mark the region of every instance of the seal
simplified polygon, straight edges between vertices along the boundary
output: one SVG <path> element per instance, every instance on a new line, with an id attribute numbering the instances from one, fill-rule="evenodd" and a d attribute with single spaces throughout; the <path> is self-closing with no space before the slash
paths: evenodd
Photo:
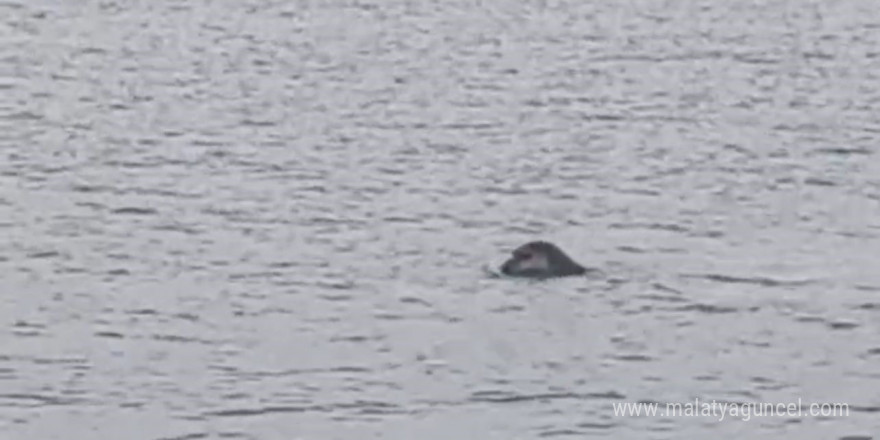
<path id="1" fill-rule="evenodd" d="M 502 273 L 509 276 L 535 278 L 545 278 L 584 275 L 588 270 L 573 260 L 554 244 L 542 241 L 535 241 L 524 244 L 513 251 L 511 257 L 500 268 Z"/>

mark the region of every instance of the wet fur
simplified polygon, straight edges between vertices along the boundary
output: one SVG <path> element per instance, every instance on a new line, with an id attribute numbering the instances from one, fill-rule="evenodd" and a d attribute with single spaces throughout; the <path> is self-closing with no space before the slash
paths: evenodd
<path id="1" fill-rule="evenodd" d="M 512 256 L 500 268 L 501 272 L 508 276 L 532 278 L 546 278 L 583 275 L 587 272 L 585 268 L 573 260 L 554 244 L 547 242 L 537 241 L 522 245 L 512 252 Z"/>

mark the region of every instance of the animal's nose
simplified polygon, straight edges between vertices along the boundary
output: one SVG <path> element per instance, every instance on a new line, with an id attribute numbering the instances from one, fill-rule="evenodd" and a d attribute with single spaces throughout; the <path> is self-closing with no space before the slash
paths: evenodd
<path id="1" fill-rule="evenodd" d="M 501 267 L 501 272 L 505 274 L 510 274 L 511 266 L 514 262 L 511 260 L 507 260 Z"/>

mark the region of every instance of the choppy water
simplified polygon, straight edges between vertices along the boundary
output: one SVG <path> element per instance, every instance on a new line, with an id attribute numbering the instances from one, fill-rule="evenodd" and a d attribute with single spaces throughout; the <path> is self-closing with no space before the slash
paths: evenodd
<path id="1" fill-rule="evenodd" d="M 511 439 L 603 437 L 618 439 L 746 438 L 855 439 L 880 434 L 880 161 L 876 158 L 880 132 L 880 14 L 873 2 L 606 2 L 353 1 L 343 2 L 124 1 L 76 2 L 11 0 L 0 3 L 0 275 L 0 439 L 262 439 Z M 611 405 L 622 402 L 687 402 L 695 399 L 731 402 L 842 402 L 850 404 L 850 417 L 783 417 L 717 421 L 710 417 L 618 417 Z M 485 273 L 514 247 L 537 238 L 553 240 L 584 264 L 604 270 L 606 276 L 537 283 L 494 278 Z"/>

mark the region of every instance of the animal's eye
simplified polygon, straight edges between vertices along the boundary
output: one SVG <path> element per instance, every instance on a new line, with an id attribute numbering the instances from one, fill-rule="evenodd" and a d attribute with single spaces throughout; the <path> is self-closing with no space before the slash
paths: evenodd
<path id="1" fill-rule="evenodd" d="M 519 256 L 520 259 L 530 259 L 532 256 L 532 254 L 528 253 L 520 253 Z"/>

